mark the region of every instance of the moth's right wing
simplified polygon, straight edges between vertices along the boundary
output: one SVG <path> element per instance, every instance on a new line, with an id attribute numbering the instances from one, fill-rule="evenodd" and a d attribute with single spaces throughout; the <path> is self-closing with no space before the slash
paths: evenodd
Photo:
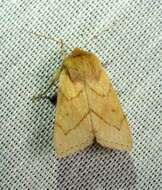
<path id="1" fill-rule="evenodd" d="M 123 111 L 119 100 L 114 89 L 113 88 L 110 80 L 107 76 L 104 70 L 102 70 L 100 74 L 100 77 L 98 81 L 88 81 L 87 86 L 87 92 L 89 99 L 89 104 L 91 111 L 91 115 L 93 127 L 94 129 L 97 142 L 104 146 L 121 150 L 131 150 L 133 146 L 132 143 L 132 137 L 128 122 L 125 115 Z"/>
<path id="2" fill-rule="evenodd" d="M 84 84 L 81 82 L 72 81 L 69 76 L 67 72 L 63 70 L 60 76 L 59 83 L 59 87 L 57 97 L 56 115 L 55 122 L 54 135 L 54 139 L 55 149 L 58 156 L 65 156 L 72 153 L 76 152 L 86 147 L 91 144 L 92 144 L 94 136 L 93 137 L 91 122 L 90 113 L 88 105 L 87 98 L 85 93 Z"/>

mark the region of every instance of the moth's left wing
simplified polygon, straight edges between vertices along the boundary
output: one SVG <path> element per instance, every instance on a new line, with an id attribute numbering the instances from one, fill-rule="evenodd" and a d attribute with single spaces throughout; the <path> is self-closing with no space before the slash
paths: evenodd
<path id="1" fill-rule="evenodd" d="M 60 76 L 59 83 L 59 87 L 57 97 L 56 115 L 54 133 L 54 139 L 55 149 L 59 157 L 60 156 L 65 156 L 72 153 L 76 152 L 86 147 L 91 144 L 92 144 L 94 136 L 93 137 L 92 128 L 90 114 L 86 95 L 84 85 L 81 81 L 72 81 L 65 69 L 63 70 Z"/>

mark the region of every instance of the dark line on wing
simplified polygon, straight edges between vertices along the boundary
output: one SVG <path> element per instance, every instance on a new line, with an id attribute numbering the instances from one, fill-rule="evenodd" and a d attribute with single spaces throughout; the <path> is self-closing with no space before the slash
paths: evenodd
<path id="1" fill-rule="evenodd" d="M 84 89 L 80 90 L 76 96 L 69 98 L 60 90 L 59 89 L 59 94 L 60 92 L 62 96 L 69 101 L 70 101 L 80 96 L 80 94 L 84 91 L 82 90 Z"/>
<path id="2" fill-rule="evenodd" d="M 111 87 L 109 90 L 107 94 L 107 95 L 102 94 L 98 93 L 95 89 L 91 88 L 88 84 L 88 88 L 94 92 L 96 93 L 94 94 L 98 94 L 96 95 L 103 97 L 108 97 L 110 95 L 111 89 Z"/>
<path id="3" fill-rule="evenodd" d="M 110 126 L 110 127 L 114 127 L 115 128 L 119 131 L 120 131 L 120 129 L 114 125 L 112 125 L 109 123 L 101 116 L 93 110 L 91 108 L 91 112 L 92 112 L 99 118 L 106 124 Z"/>
<path id="4" fill-rule="evenodd" d="M 81 119 L 74 127 L 70 129 L 65 132 L 63 129 L 63 127 L 59 124 L 57 123 L 56 125 L 60 128 L 61 128 L 64 134 L 64 135 L 68 135 L 69 132 L 70 134 L 70 132 L 78 127 L 79 127 L 79 126 L 84 119 L 89 115 L 90 111 L 90 109 Z"/>
<path id="5" fill-rule="evenodd" d="M 113 127 L 119 131 L 120 131 L 120 129 L 114 125 L 112 125 L 106 121 L 105 121 L 103 117 L 101 117 L 98 113 L 97 114 L 94 110 L 90 109 L 89 110 L 80 120 L 74 127 L 66 131 L 65 132 L 63 128 L 60 124 L 56 123 L 56 124 L 60 129 L 61 127 L 62 132 L 63 130 L 64 135 L 68 135 L 69 133 L 75 129 L 80 126 L 81 122 L 92 112 L 93 113 L 99 118 L 106 124 L 110 126 L 111 127 Z M 122 122 L 124 119 L 121 121 Z M 92 122 L 91 123 L 92 125 Z"/>

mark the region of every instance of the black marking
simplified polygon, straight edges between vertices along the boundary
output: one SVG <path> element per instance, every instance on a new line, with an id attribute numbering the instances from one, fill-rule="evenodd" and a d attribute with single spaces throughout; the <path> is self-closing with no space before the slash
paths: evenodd
<path id="1" fill-rule="evenodd" d="M 56 105 L 57 101 L 57 94 L 56 94 L 51 97 L 47 96 L 47 100 L 48 98 L 52 104 L 55 105 Z"/>

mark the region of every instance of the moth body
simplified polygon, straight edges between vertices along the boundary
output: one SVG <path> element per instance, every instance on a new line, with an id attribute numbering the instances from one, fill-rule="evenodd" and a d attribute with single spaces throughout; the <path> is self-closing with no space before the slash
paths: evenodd
<path id="1" fill-rule="evenodd" d="M 82 50 L 78 48 L 75 48 L 70 55 L 66 57 L 63 61 L 63 68 L 60 75 L 59 82 L 59 86 L 57 96 L 56 119 L 55 118 L 54 138 L 55 150 L 59 156 L 65 156 L 80 150 L 86 147 L 91 144 L 96 137 L 97 142 L 104 146 L 121 150 L 132 150 L 132 139 L 131 134 L 125 114 L 124 114 L 119 101 L 113 88 L 110 80 L 107 76 L 97 56 L 89 52 Z"/>

